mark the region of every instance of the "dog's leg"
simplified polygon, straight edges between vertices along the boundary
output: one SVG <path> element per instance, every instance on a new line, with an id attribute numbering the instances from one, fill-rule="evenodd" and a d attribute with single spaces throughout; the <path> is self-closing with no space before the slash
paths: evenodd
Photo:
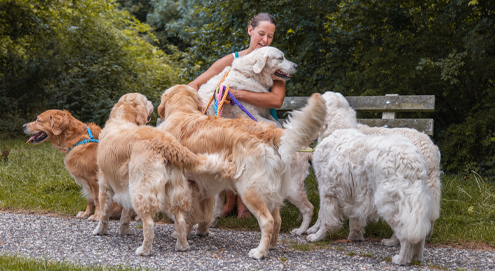
<path id="1" fill-rule="evenodd" d="M 85 219 L 92 216 L 89 216 L 92 214 L 95 209 L 95 204 L 92 198 L 87 198 L 87 206 L 85 211 L 80 211 L 76 216 L 76 218 L 83 219 Z M 99 207 L 98 205 L 98 209 L 99 211 Z"/>
<path id="2" fill-rule="evenodd" d="M 275 249 L 277 246 L 278 236 L 280 229 L 281 225 L 281 221 L 280 210 L 277 206 L 277 208 L 274 208 L 274 209 L 271 213 L 274 220 L 273 230 L 271 238 L 270 249 Z"/>
<path id="3" fill-rule="evenodd" d="M 97 227 L 93 232 L 94 235 L 103 235 L 108 233 L 108 222 L 110 213 L 112 208 L 113 202 L 112 198 L 115 192 L 109 187 L 102 185 L 102 178 L 100 178 L 99 201 L 100 199 L 100 220 Z"/>
<path id="4" fill-rule="evenodd" d="M 425 241 L 423 238 L 423 240 L 413 246 L 414 252 L 412 258 L 412 260 L 416 260 L 421 261 L 423 260 L 423 254 Z"/>
<path id="5" fill-rule="evenodd" d="M 189 249 L 189 245 L 187 241 L 188 231 L 187 227 L 188 227 L 182 211 L 179 211 L 174 214 L 175 218 L 175 223 L 177 239 L 175 250 L 178 251 L 186 251 Z"/>
<path id="6" fill-rule="evenodd" d="M 261 231 L 261 239 L 258 247 L 251 250 L 248 255 L 253 258 L 257 259 L 261 259 L 266 256 L 268 250 L 271 242 L 274 226 L 274 219 L 271 214 L 266 205 L 260 198 L 255 191 L 248 190 L 244 192 L 241 198 L 253 215 L 257 218 Z"/>
<path id="7" fill-rule="evenodd" d="M 93 201 L 92 205 L 94 206 L 94 214 L 88 218 L 88 220 L 93 221 L 98 221 L 99 219 L 100 214 L 99 197 L 98 199 L 99 187 L 98 182 L 96 178 L 97 177 L 94 177 L 90 179 L 89 182 L 93 196 L 92 203 Z M 89 200 L 88 203 L 89 205 Z"/>
<path id="8" fill-rule="evenodd" d="M 399 241 L 397 237 L 394 233 L 390 239 L 382 239 L 381 241 L 381 245 L 386 246 L 397 246 L 399 245 Z"/>
<path id="9" fill-rule="evenodd" d="M 393 256 L 392 261 L 395 264 L 402 265 L 406 265 L 410 263 L 412 259 L 414 254 L 415 254 L 414 245 L 412 244 L 408 241 L 404 239 L 405 240 L 400 240 L 400 244 L 401 246 L 400 251 L 398 255 Z"/>
<path id="10" fill-rule="evenodd" d="M 215 228 L 218 222 L 218 221 L 222 214 L 225 200 L 225 190 L 223 190 L 220 194 L 215 197 L 215 204 L 212 221 L 210 226 L 211 228 Z"/>
<path id="11" fill-rule="evenodd" d="M 318 218 L 314 225 L 307 230 L 306 233 L 309 234 L 313 234 L 317 232 L 319 230 L 320 226 L 320 210 L 318 213 Z"/>
<path id="12" fill-rule="evenodd" d="M 202 211 L 204 218 L 204 222 L 199 223 L 196 233 L 199 236 L 208 236 L 209 232 L 209 228 L 211 224 L 212 219 L 215 205 L 215 197 L 211 198 L 204 199 L 200 204 L 202 209 Z"/>
<path id="13" fill-rule="evenodd" d="M 308 229 L 313 214 L 314 206 L 310 203 L 304 190 L 293 193 L 296 195 L 290 195 L 286 198 L 300 210 L 300 216 L 302 215 L 303 220 L 300 227 L 292 230 L 290 234 L 301 235 Z"/>
<path id="14" fill-rule="evenodd" d="M 154 238 L 154 223 L 153 218 L 151 214 L 142 212 L 138 212 L 139 217 L 140 216 L 143 223 L 143 235 L 144 239 L 142 245 L 143 246 L 138 247 L 135 253 L 139 256 L 147 256 L 151 254 L 152 247 L 152 243 Z M 124 215 L 124 210 L 122 216 L 123 217 Z"/>
<path id="15" fill-rule="evenodd" d="M 348 240 L 357 241 L 363 241 L 365 240 L 363 235 L 365 230 L 366 222 L 366 220 L 361 218 L 350 218 L 349 221 L 349 231 Z"/>
<path id="16" fill-rule="evenodd" d="M 134 213 L 135 212 L 131 209 L 125 210 L 127 209 L 122 209 L 122 211 L 120 221 L 120 226 L 119 233 L 123 235 L 127 235 L 134 234 L 133 230 L 130 227 L 130 222 Z"/>
<path id="17" fill-rule="evenodd" d="M 341 215 L 339 208 L 338 201 L 336 198 L 324 196 L 324 197 L 320 199 L 320 203 L 321 207 L 319 214 L 320 226 L 319 230 L 314 234 L 308 235 L 307 240 L 311 242 L 322 240 L 326 237 L 328 232 L 332 232 L 341 228 L 343 223 L 340 219 Z"/>

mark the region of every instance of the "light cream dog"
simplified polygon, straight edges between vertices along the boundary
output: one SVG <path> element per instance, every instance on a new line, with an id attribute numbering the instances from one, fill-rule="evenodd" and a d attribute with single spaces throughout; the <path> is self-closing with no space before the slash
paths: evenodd
<path id="1" fill-rule="evenodd" d="M 158 128 L 171 133 L 186 147 L 196 153 L 216 153 L 225 157 L 230 157 L 237 166 L 237 175 L 230 180 L 209 175 L 189 172 L 190 179 L 195 180 L 202 195 L 200 199 L 208 214 L 198 228 L 199 233 L 207 234 L 210 224 L 215 195 L 227 188 L 235 189 L 248 208 L 258 220 L 261 230 L 261 238 L 259 246 L 249 252 L 249 256 L 258 259 L 263 258 L 267 253 L 268 249 L 276 247 L 281 221 L 279 209 L 287 195 L 287 168 L 294 152 L 310 143 L 314 136 L 322 127 L 324 120 L 321 116 L 326 115 L 326 106 L 320 94 L 313 94 L 308 101 L 307 105 L 300 111 L 294 112 L 285 129 L 277 128 L 271 124 L 260 122 L 254 122 L 248 119 L 228 119 L 202 115 L 202 104 L 195 90 L 185 85 L 177 85 L 165 91 L 162 97 L 158 112 L 164 121 Z"/>
<path id="2" fill-rule="evenodd" d="M 327 234 L 341 227 L 343 217 L 349 217 L 349 240 L 364 240 L 363 233 L 367 222 L 382 218 L 390 225 L 401 245 L 400 253 L 392 258 L 393 263 L 403 265 L 415 260 L 422 260 L 425 238 L 431 227 L 430 219 L 433 207 L 432 193 L 428 187 L 426 162 L 421 152 L 408 138 L 398 135 L 379 136 L 375 135 L 366 135 L 357 128 L 356 113 L 340 93 L 326 92 L 323 96 L 327 104 L 326 127 L 320 135 L 319 142 L 314 152 L 313 163 L 320 193 L 319 230 L 314 234 L 308 235 L 307 241 L 322 240 Z"/>
<path id="3" fill-rule="evenodd" d="M 197 92 L 205 107 L 207 105 L 215 90 L 227 72 L 229 72 L 222 84 L 231 88 L 244 90 L 259 93 L 267 93 L 273 85 L 273 80 L 288 80 L 292 74 L 296 72 L 296 65 L 285 58 L 283 53 L 275 47 L 267 46 L 257 49 L 245 56 L 234 60 L 231 67 L 227 67 L 219 74 L 213 77 L 206 83 L 202 85 Z M 242 105 L 254 116 L 257 121 L 271 122 L 280 125 L 271 115 L 268 108 L 264 108 L 247 103 L 241 101 Z M 224 106 L 223 113 L 223 117 L 230 118 L 236 118 L 239 116 L 248 116 L 237 106 L 229 106 Z M 207 112 L 210 115 L 215 115 L 213 103 L 209 105 Z"/>
<path id="4" fill-rule="evenodd" d="M 228 73 L 221 85 L 229 86 L 229 87 L 257 93 L 267 93 L 273 85 L 273 80 L 289 80 L 292 75 L 296 72 L 297 65 L 285 58 L 283 53 L 275 47 L 265 46 L 265 47 L 257 49 L 247 55 L 233 60 L 232 67 L 227 67 L 219 74 L 213 77 L 205 84 L 200 87 L 197 93 L 206 107 L 221 80 Z M 300 213 L 300 217 L 303 221 L 300 227 L 292 230 L 291 233 L 300 235 L 308 229 L 313 213 L 314 206 L 309 202 L 304 185 L 305 178 L 308 174 L 309 165 L 308 160 L 309 154 L 305 153 L 295 153 L 291 162 L 291 166 L 287 169 L 292 173 L 287 175 L 291 179 L 287 182 L 291 187 L 287 199 L 299 209 Z M 268 122 L 280 126 L 280 123 L 273 118 L 270 113 L 268 108 L 264 108 L 240 101 L 243 105 L 254 117 L 258 121 Z M 237 104 L 233 106 L 225 105 L 223 111 L 223 117 L 227 118 L 248 117 Z M 216 202 L 212 225 L 215 226 L 221 214 L 224 201 L 223 194 L 220 194 Z M 214 107 L 211 103 L 206 112 L 210 115 L 214 115 Z"/>
<path id="5" fill-rule="evenodd" d="M 177 243 L 175 249 L 182 252 L 189 248 L 187 241 L 187 226 L 194 213 L 194 208 L 199 209 L 198 202 L 193 199 L 184 171 L 186 168 L 189 172 L 208 174 L 224 178 L 230 178 L 235 172 L 235 165 L 227 162 L 216 155 L 202 155 L 193 153 L 183 146 L 172 136 L 165 132 L 149 126 L 141 126 L 146 124 L 148 115 L 153 109 L 152 104 L 141 94 L 134 93 L 124 95 L 113 108 L 107 121 L 100 135 L 100 141 L 97 152 L 98 158 L 100 189 L 99 195 L 101 214 L 101 219 L 93 234 L 108 234 L 108 219 L 109 207 L 114 200 L 123 206 L 120 224 L 120 234 L 132 234 L 133 232 L 129 225 L 130 213 L 134 209 L 143 221 L 143 230 L 144 240 L 142 246 L 136 250 L 136 255 L 150 255 L 154 233 L 154 227 L 153 216 L 160 211 L 172 215 L 175 219 Z"/>
<path id="6" fill-rule="evenodd" d="M 418 131 L 414 129 L 406 128 L 395 128 L 371 127 L 362 124 L 358 124 L 359 130 L 368 135 L 393 135 L 395 134 L 404 136 L 411 140 L 419 149 L 423 155 L 426 161 L 428 173 L 428 186 L 432 193 L 434 202 L 430 219 L 431 223 L 431 229 L 429 235 L 430 237 L 433 232 L 434 222 L 440 217 L 441 193 L 441 173 L 440 166 L 441 154 L 439 149 L 433 142 L 427 134 Z M 395 246 L 399 245 L 399 241 L 394 233 L 391 239 L 386 239 L 382 240 L 382 245 Z"/>

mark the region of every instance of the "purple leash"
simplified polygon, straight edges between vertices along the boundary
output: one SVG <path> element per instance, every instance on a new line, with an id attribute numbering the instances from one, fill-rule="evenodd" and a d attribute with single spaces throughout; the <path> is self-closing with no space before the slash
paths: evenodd
<path id="1" fill-rule="evenodd" d="M 242 111 L 248 115 L 252 120 L 257 121 L 254 117 L 240 102 L 229 92 L 228 94 L 232 100 L 233 103 L 240 107 Z"/>

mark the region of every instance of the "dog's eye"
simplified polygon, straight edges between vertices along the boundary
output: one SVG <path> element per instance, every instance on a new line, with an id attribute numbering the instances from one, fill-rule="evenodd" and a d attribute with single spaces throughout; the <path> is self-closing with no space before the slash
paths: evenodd
<path id="1" fill-rule="evenodd" d="M 280 60 L 284 60 L 284 57 L 282 56 L 278 59 Z"/>
<path id="2" fill-rule="evenodd" d="M 41 120 L 39 119 L 37 119 L 37 122 L 41 122 Z"/>

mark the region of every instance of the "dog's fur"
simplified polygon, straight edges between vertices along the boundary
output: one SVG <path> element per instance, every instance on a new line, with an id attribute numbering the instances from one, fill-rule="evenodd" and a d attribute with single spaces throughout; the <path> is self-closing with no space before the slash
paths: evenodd
<path id="1" fill-rule="evenodd" d="M 93 234 L 108 234 L 108 207 L 113 200 L 120 203 L 123 207 L 120 224 L 120 234 L 132 234 L 133 232 L 129 225 L 131 211 L 135 210 L 143 222 L 143 230 L 144 240 L 142 246 L 136 250 L 136 255 L 150 255 L 154 233 L 154 224 L 153 219 L 156 213 L 162 211 L 174 217 L 177 241 L 175 249 L 182 252 L 189 248 L 187 241 L 187 230 L 188 220 L 193 219 L 189 216 L 195 213 L 191 209 L 199 209 L 199 203 L 193 199 L 191 193 L 184 170 L 200 174 L 220 175 L 224 178 L 230 178 L 236 171 L 235 165 L 222 159 L 217 155 L 202 155 L 193 153 L 181 145 L 172 135 L 150 126 L 145 126 L 149 113 L 153 111 L 153 106 L 143 95 L 136 93 L 123 95 L 110 113 L 110 117 L 100 135 L 100 143 L 98 147 L 98 160 L 100 183 L 100 191 L 101 219 Z"/>
<path id="2" fill-rule="evenodd" d="M 322 240 L 328 233 L 342 227 L 342 216 L 349 217 L 349 240 L 364 240 L 363 233 L 367 221 L 382 218 L 390 225 L 401 244 L 400 253 L 392 258 L 392 262 L 401 265 L 409 263 L 414 259 L 422 260 L 425 237 L 431 228 L 430 219 L 433 207 L 432 193 L 428 187 L 426 162 L 419 149 L 408 138 L 398 135 L 380 136 L 364 134 L 357 129 L 356 113 L 350 107 L 346 99 L 339 93 L 327 92 L 323 95 L 327 105 L 326 126 L 319 139 L 313 158 L 313 164 L 318 182 L 320 197 L 320 209 L 319 213 L 320 227 L 317 233 L 307 236 L 308 241 Z"/>
<path id="3" fill-rule="evenodd" d="M 79 211 L 75 217 L 94 221 L 98 221 L 100 211 L 98 197 L 98 187 L 96 155 L 97 147 L 97 143 L 90 142 L 86 144 L 82 144 L 70 150 L 73 146 L 80 142 L 89 138 L 86 127 L 90 128 L 94 139 L 98 139 L 101 129 L 98 125 L 91 123 L 86 124 L 73 117 L 68 111 L 63 110 L 48 110 L 38 115 L 37 120 L 23 125 L 24 132 L 32 136 L 27 143 L 32 142 L 37 144 L 47 140 L 51 142 L 53 147 L 66 154 L 64 162 L 66 168 L 74 179 L 76 183 L 82 187 L 82 191 L 87 200 L 87 206 L 85 211 Z M 121 212 L 121 207 L 115 204 L 111 213 L 111 217 L 119 217 Z"/>
<path id="4" fill-rule="evenodd" d="M 232 67 L 228 66 L 219 74 L 213 77 L 199 88 L 198 94 L 203 102 L 204 106 L 206 106 L 224 75 L 230 70 L 229 74 L 221 84 L 233 88 L 258 93 L 267 93 L 273 85 L 273 80 L 288 80 L 290 76 L 296 72 L 296 65 L 286 59 L 281 51 L 274 47 L 266 46 L 258 49 L 245 56 L 235 59 L 232 64 Z M 240 101 L 247 110 L 259 121 L 271 122 L 279 126 L 277 121 L 271 116 L 268 108 L 264 108 Z M 224 106 L 223 113 L 223 117 L 230 118 L 234 118 L 247 115 L 237 106 Z M 213 103 L 208 107 L 207 114 L 214 115 Z"/>
<path id="5" fill-rule="evenodd" d="M 233 88 L 258 93 L 265 93 L 269 92 L 269 88 L 273 86 L 273 80 L 288 80 L 296 71 L 296 65 L 292 62 L 285 59 L 284 54 L 276 48 L 268 46 L 257 49 L 245 56 L 233 60 L 232 67 L 227 67 L 219 74 L 213 77 L 205 84 L 200 87 L 197 93 L 206 107 L 211 97 L 224 75 L 229 71 L 228 75 L 225 79 L 222 84 Z M 314 206 L 309 202 L 304 186 L 305 179 L 308 174 L 309 165 L 308 160 L 309 153 L 296 153 L 288 170 L 291 171 L 289 184 L 291 188 L 287 199 L 300 210 L 300 217 L 303 221 L 300 227 L 292 230 L 291 233 L 300 235 L 308 229 L 313 213 Z M 256 120 L 272 123 L 278 126 L 281 126 L 270 114 L 269 109 L 257 106 L 244 102 L 240 101 L 247 110 L 254 116 Z M 224 106 L 223 113 L 223 117 L 228 118 L 236 118 L 240 116 L 248 117 L 238 106 Z M 221 214 L 224 203 L 223 193 L 218 196 L 216 202 L 212 225 L 215 226 Z M 213 103 L 208 107 L 207 114 L 214 115 Z"/>
<path id="6" fill-rule="evenodd" d="M 372 127 L 362 124 L 358 124 L 358 129 L 365 134 L 370 135 L 391 135 L 395 134 L 404 136 L 411 140 L 420 150 L 426 161 L 428 173 L 428 186 L 432 193 L 434 203 L 432 207 L 432 211 L 430 219 L 431 223 L 431 229 L 428 236 L 431 236 L 433 231 L 434 223 L 440 216 L 441 194 L 441 175 L 442 173 L 440 168 L 441 156 L 440 150 L 432 141 L 429 136 L 414 129 L 408 128 L 396 128 Z M 400 243 L 394 234 L 391 239 L 386 239 L 382 240 L 382 245 L 395 246 Z"/>
<path id="7" fill-rule="evenodd" d="M 205 212 L 205 219 L 198 225 L 198 232 L 207 235 L 211 221 L 215 195 L 228 187 L 236 191 L 248 208 L 258 220 L 261 230 L 261 238 L 259 246 L 249 252 L 249 256 L 260 260 L 266 255 L 269 248 L 275 248 L 281 223 L 279 208 L 287 194 L 287 167 L 292 158 L 292 154 L 300 148 L 307 145 L 311 142 L 313 135 L 321 129 L 324 120 L 320 117 L 326 115 L 326 105 L 320 94 L 313 94 L 302 111 L 295 111 L 290 119 L 286 129 L 276 128 L 273 124 L 258 122 L 242 118 L 234 119 L 220 118 L 202 115 L 202 104 L 195 90 L 187 86 L 177 85 L 165 91 L 162 97 L 158 112 L 165 121 L 158 127 L 172 134 L 186 147 L 196 153 L 206 152 L 219 154 L 226 157 L 231 157 L 238 169 L 238 173 L 232 180 L 218 179 L 210 175 L 188 172 L 196 183 L 202 195 L 200 199 Z"/>

